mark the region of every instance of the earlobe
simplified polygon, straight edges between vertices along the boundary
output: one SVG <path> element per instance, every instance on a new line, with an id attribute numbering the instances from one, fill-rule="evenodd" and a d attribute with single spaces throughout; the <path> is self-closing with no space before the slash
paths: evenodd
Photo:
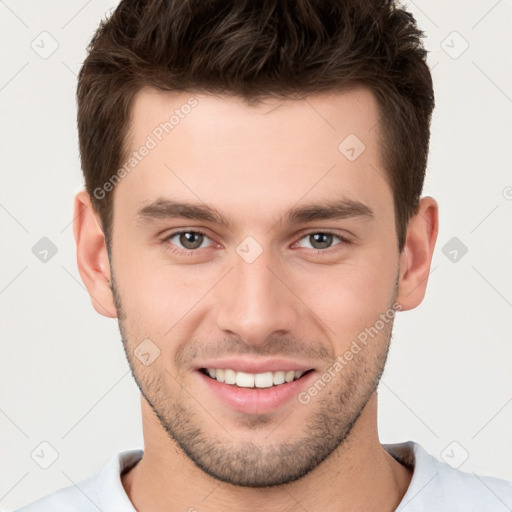
<path id="1" fill-rule="evenodd" d="M 105 238 L 97 213 L 94 209 L 88 193 L 83 189 L 75 196 L 73 228 L 77 251 L 77 262 L 80 275 L 89 293 L 93 306 L 100 315 L 112 318 L 117 318 L 117 312 L 110 285 L 110 267 Z"/>
<path id="2" fill-rule="evenodd" d="M 424 298 L 430 270 L 432 258 L 438 232 L 438 204 L 432 197 L 423 197 L 420 202 L 417 214 L 412 217 L 408 224 L 406 243 L 400 257 L 400 269 L 399 290 L 397 300 L 401 305 L 403 310 L 409 310 L 418 306 Z"/>

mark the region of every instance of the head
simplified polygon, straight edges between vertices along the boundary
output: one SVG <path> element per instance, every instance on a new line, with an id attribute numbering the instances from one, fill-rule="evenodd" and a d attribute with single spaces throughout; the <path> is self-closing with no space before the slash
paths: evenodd
<path id="1" fill-rule="evenodd" d="M 281 2 L 123 1 L 95 34 L 78 80 L 78 130 L 86 190 L 77 196 L 75 227 L 79 268 L 97 311 L 118 318 L 126 355 L 139 388 L 160 427 L 205 473 L 239 486 L 274 485 L 294 480 L 313 470 L 346 441 L 375 392 L 387 357 L 395 311 L 416 307 L 423 299 L 437 230 L 437 205 L 432 198 L 421 198 L 427 159 L 434 96 L 421 35 L 411 15 L 390 1 L 285 1 Z M 206 369 L 238 367 L 275 370 L 301 368 L 307 372 L 289 387 L 296 398 L 276 406 L 254 405 L 236 409 L 218 397 Z"/>

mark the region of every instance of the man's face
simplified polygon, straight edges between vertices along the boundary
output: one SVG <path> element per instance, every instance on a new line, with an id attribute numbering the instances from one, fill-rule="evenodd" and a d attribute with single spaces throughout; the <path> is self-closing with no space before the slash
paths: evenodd
<path id="1" fill-rule="evenodd" d="M 126 353 L 139 388 L 167 432 L 200 469 L 221 480 L 248 486 L 276 485 L 299 478 L 318 465 L 342 443 L 375 390 L 384 365 L 390 341 L 399 265 L 392 192 L 386 180 L 378 141 L 377 104 L 372 94 L 364 88 L 340 94 L 314 96 L 302 101 L 270 102 L 251 108 L 235 98 L 159 92 L 147 89 L 136 95 L 129 141 L 130 152 L 147 145 L 148 153 L 115 188 L 111 262 L 118 315 Z M 217 210 L 229 226 L 212 217 L 196 218 L 190 209 L 170 208 L 170 201 Z M 310 206 L 326 208 L 344 200 L 340 215 L 315 215 Z M 169 134 L 160 126 L 180 107 Z M 294 381 L 281 383 L 294 370 L 305 373 Z M 192 108 L 181 108 L 193 96 L 197 102 Z M 291 210 L 301 210 L 301 215 L 289 216 Z"/>

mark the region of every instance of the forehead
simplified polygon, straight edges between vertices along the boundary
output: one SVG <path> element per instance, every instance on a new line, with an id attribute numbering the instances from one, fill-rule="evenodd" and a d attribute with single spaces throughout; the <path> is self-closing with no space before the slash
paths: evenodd
<path id="1" fill-rule="evenodd" d="M 238 97 L 184 92 L 165 92 L 146 88 L 138 92 L 133 101 L 131 123 L 127 139 L 129 151 L 126 156 L 134 165 L 116 188 L 116 195 L 122 194 L 124 204 L 137 211 L 143 205 L 165 197 L 201 201 L 220 208 L 237 208 L 239 213 L 269 210 L 292 205 L 306 199 L 316 202 L 320 199 L 333 200 L 341 197 L 374 205 L 373 210 L 389 207 L 391 194 L 382 163 L 377 121 L 379 117 L 377 100 L 369 89 L 359 88 L 349 91 L 311 96 L 301 100 L 268 99 L 251 106 Z"/>
<path id="2" fill-rule="evenodd" d="M 129 129 L 129 137 L 134 142 L 140 141 L 149 134 L 160 142 L 172 134 L 200 138 L 206 148 L 211 140 L 218 142 L 221 137 L 240 142 L 251 137 L 254 141 L 263 140 L 268 144 L 273 135 L 279 135 L 280 139 L 273 141 L 284 153 L 287 144 L 306 133 L 310 136 L 317 131 L 319 137 L 312 137 L 307 149 L 314 149 L 319 138 L 324 138 L 325 133 L 338 132 L 325 143 L 336 141 L 341 135 L 351 133 L 364 140 L 376 135 L 379 116 L 378 104 L 372 91 L 364 86 L 345 91 L 313 95 L 300 100 L 265 98 L 252 105 L 238 97 L 230 95 L 217 95 L 189 92 L 169 92 L 146 87 L 136 94 L 132 103 L 132 119 Z"/>

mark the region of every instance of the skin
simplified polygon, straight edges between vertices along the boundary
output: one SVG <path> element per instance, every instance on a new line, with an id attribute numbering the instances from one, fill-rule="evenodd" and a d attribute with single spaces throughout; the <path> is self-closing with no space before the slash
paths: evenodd
<path id="1" fill-rule="evenodd" d="M 381 164 L 377 103 L 371 91 L 361 88 L 347 92 L 315 95 L 304 100 L 270 101 L 251 106 L 233 97 L 141 90 L 135 97 L 129 143 L 132 150 L 138 149 L 157 126 L 193 95 L 199 104 L 115 187 L 113 229 L 110 261 L 100 221 L 85 190 L 76 195 L 74 229 L 80 273 L 98 313 L 118 319 L 127 357 L 140 390 L 145 448 L 143 459 L 121 478 L 124 487 L 136 510 L 260 511 L 317 510 L 356 511 L 395 510 L 406 491 L 413 472 L 393 459 L 380 445 L 377 428 L 377 387 L 391 340 L 391 321 L 306 405 L 294 399 L 265 414 L 241 413 L 224 404 L 205 384 L 195 367 L 203 360 L 232 355 L 259 361 L 281 357 L 305 363 L 319 378 L 364 330 L 395 304 L 403 311 L 417 307 L 424 297 L 438 228 L 438 205 L 432 197 L 422 197 L 417 214 L 409 220 L 406 247 L 398 252 L 392 192 Z M 136 212 L 155 200 L 167 198 L 215 207 L 232 222 L 229 228 L 212 221 L 177 218 L 141 219 Z M 290 208 L 344 198 L 366 204 L 374 215 L 310 221 L 289 225 L 283 219 Z M 337 148 L 348 134 L 356 134 L 367 148 L 355 161 L 349 161 Z M 248 235 L 256 239 L 263 252 L 249 264 L 235 250 Z M 137 346 L 147 337 L 161 352 L 148 367 L 133 354 Z M 208 233 L 199 249 L 188 249 L 181 237 L 168 235 L 179 229 Z M 321 248 L 311 235 L 327 231 L 340 235 Z"/>

